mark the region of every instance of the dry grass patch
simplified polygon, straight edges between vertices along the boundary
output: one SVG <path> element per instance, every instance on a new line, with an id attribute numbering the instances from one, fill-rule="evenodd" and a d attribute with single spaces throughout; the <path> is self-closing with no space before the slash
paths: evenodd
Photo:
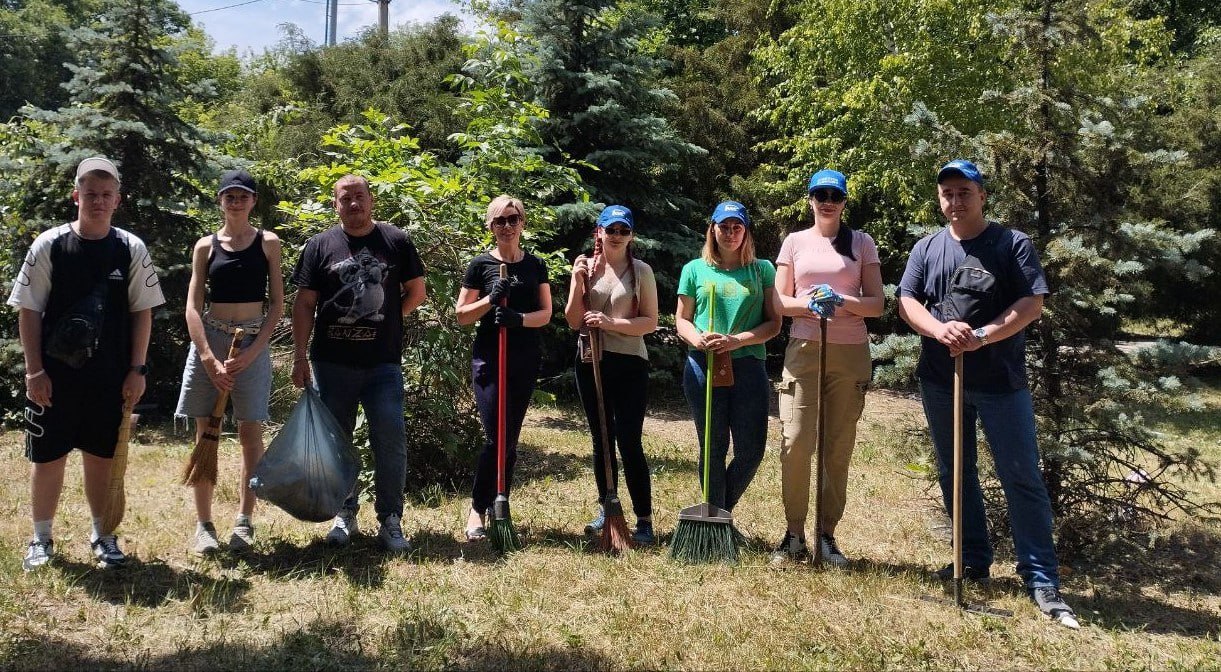
<path id="1" fill-rule="evenodd" d="M 20 571 L 20 557 L 29 532 L 27 468 L 15 432 L 0 437 L 0 466 L 10 474 L 0 489 L 0 668 L 26 669 L 51 667 L 349 669 L 447 666 L 474 669 L 843 669 L 973 668 L 978 669 L 1218 668 L 1221 595 L 1215 564 L 1221 536 L 1216 529 L 1186 525 L 1165 541 L 1165 566 L 1077 570 L 1065 587 L 1087 626 L 1077 634 L 1053 625 L 1028 604 L 1006 558 L 996 565 L 1000 578 L 988 592 L 971 595 L 1017 613 L 1013 619 L 977 618 L 918 599 L 941 591 L 921 574 L 947 561 L 950 551 L 928 530 L 938 511 L 927 482 L 904 467 L 921 458 L 919 404 L 905 397 L 871 392 L 850 484 L 848 510 L 837 536 L 854 565 L 844 571 L 769 567 L 767 551 L 783 529 L 775 419 L 767 458 L 736 514 L 750 544 L 738 566 L 686 566 L 671 562 L 662 547 L 611 559 L 588 551 L 581 530 L 595 508 L 590 446 L 582 416 L 570 410 L 536 408 L 526 428 L 513 498 L 513 516 L 527 549 L 502 561 L 485 545 L 459 541 L 468 495 L 455 491 L 408 509 L 404 525 L 417 550 L 407 559 L 386 559 L 369 536 L 340 551 L 319 544 L 327 526 L 302 523 L 261 504 L 255 519 L 259 539 L 256 555 L 200 561 L 186 552 L 194 523 L 189 493 L 175 482 L 189 449 L 186 438 L 143 429 L 132 447 L 127 518 L 120 531 L 133 566 L 110 574 L 91 569 L 78 460 L 74 456 L 56 524 L 58 563 L 30 575 Z M 680 404 L 671 402 L 646 422 L 646 449 L 652 461 L 657 529 L 664 537 L 675 527 L 677 509 L 697 501 L 695 428 Z M 236 505 L 236 444 L 227 436 L 221 446 L 221 479 L 215 515 L 223 538 Z M 362 530 L 377 529 L 371 505 L 360 512 Z M 1191 558 L 1215 563 L 1192 567 Z"/>

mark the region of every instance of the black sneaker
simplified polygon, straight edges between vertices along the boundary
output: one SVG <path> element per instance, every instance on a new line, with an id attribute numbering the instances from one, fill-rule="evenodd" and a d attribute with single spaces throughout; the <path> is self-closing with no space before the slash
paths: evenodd
<path id="1" fill-rule="evenodd" d="M 962 569 L 962 578 L 967 581 L 973 581 L 982 584 L 987 584 L 990 580 L 990 572 L 989 568 L 982 568 L 969 565 L 964 565 Z M 954 580 L 954 565 L 951 563 L 941 569 L 931 572 L 930 576 L 935 580 L 946 581 Z"/>
<path id="2" fill-rule="evenodd" d="M 829 565 L 838 567 L 842 567 L 848 565 L 848 560 L 842 553 L 838 547 L 835 538 L 831 535 L 823 533 L 820 540 L 822 561 Z"/>
<path id="3" fill-rule="evenodd" d="M 805 539 L 786 531 L 784 536 L 772 553 L 770 558 L 771 564 L 780 564 L 791 561 L 796 562 L 806 561 L 809 557 L 809 553 L 806 544 Z"/>
<path id="4" fill-rule="evenodd" d="M 632 539 L 642 546 L 651 546 L 656 544 L 656 536 L 651 521 L 644 521 L 638 520 L 635 531 L 632 535 Z"/>
<path id="5" fill-rule="evenodd" d="M 116 536 L 112 534 L 102 536 L 91 543 L 91 548 L 98 562 L 97 567 L 103 569 L 113 569 L 121 567 L 126 563 L 127 558 L 118 545 Z"/>
<path id="6" fill-rule="evenodd" d="M 1030 589 L 1031 598 L 1039 608 L 1042 613 L 1055 620 L 1071 628 L 1079 627 L 1074 611 L 1066 604 L 1059 590 L 1054 587 L 1047 586 Z"/>

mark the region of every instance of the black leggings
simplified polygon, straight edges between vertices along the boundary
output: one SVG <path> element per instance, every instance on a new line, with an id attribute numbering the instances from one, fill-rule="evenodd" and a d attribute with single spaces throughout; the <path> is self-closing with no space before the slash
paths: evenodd
<path id="1" fill-rule="evenodd" d="M 484 431 L 485 439 L 482 451 L 478 458 L 472 491 L 472 508 L 481 513 L 490 508 L 497 494 L 497 475 L 498 379 L 497 352 L 493 347 L 489 353 L 476 348 L 472 358 L 472 384 L 476 403 Z M 517 455 L 517 444 L 524 418 L 535 386 L 540 364 L 540 352 L 537 348 L 507 353 L 506 472 L 506 490 L 511 488 L 513 471 Z"/>
<path id="2" fill-rule="evenodd" d="M 618 464 L 617 453 L 622 456 L 625 480 L 631 497 L 634 512 L 638 518 L 651 516 L 651 486 L 649 470 L 642 444 L 642 432 L 647 400 L 648 362 L 641 357 L 613 352 L 604 352 L 601 367 L 605 413 L 615 489 L 618 489 Z M 593 463 L 600 503 L 604 500 L 607 490 L 605 468 L 603 460 L 597 401 L 592 365 L 578 362 L 575 368 L 576 381 L 590 429 L 593 448 Z"/>

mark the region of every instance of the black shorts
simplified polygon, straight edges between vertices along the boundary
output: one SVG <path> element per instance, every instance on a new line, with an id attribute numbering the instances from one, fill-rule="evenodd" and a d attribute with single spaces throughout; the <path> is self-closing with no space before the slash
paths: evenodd
<path id="1" fill-rule="evenodd" d="M 27 399 L 25 411 L 26 433 L 26 456 L 33 463 L 47 463 L 57 460 L 76 448 L 101 458 L 113 458 L 122 412 L 121 384 L 86 384 L 65 380 L 66 375 L 52 380 L 52 406 L 44 407 Z"/>

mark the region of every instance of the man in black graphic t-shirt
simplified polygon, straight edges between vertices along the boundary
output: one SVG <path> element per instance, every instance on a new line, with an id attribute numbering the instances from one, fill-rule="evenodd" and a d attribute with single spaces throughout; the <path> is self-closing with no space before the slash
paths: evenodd
<path id="1" fill-rule="evenodd" d="M 350 436 L 355 426 L 357 405 L 364 407 L 375 464 L 375 507 L 380 525 L 379 539 L 387 550 L 398 554 L 410 549 L 401 529 L 406 463 L 403 382 L 401 364 L 403 318 L 422 303 L 425 297 L 424 269 L 414 246 L 401 229 L 372 219 L 373 200 L 366 179 L 349 174 L 335 184 L 335 205 L 341 224 L 310 238 L 301 255 L 290 281 L 299 288 L 291 316 L 294 346 L 293 381 L 300 388 L 311 380 L 311 363 L 321 398 Z M 334 545 L 346 545 L 357 529 L 357 492 L 352 492 L 325 539 Z"/>

